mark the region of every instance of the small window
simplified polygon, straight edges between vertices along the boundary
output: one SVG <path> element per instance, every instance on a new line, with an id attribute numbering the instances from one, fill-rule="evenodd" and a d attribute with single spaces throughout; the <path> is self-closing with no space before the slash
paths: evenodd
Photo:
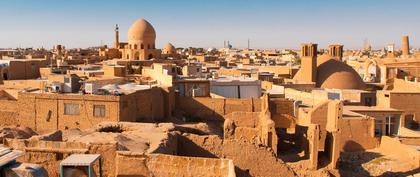
<path id="1" fill-rule="evenodd" d="M 49 110 L 46 117 L 46 121 L 49 122 L 50 122 L 51 116 L 52 116 L 52 112 L 53 111 Z"/>
<path id="2" fill-rule="evenodd" d="M 200 68 L 195 69 L 198 71 L 196 72 L 200 72 Z"/>
<path id="3" fill-rule="evenodd" d="M 141 44 L 141 47 L 139 48 L 144 49 L 144 44 Z"/>
<path id="4" fill-rule="evenodd" d="M 80 111 L 79 104 L 67 103 L 65 103 L 64 106 L 64 115 L 79 115 L 80 113 Z"/>
<path id="5" fill-rule="evenodd" d="M 70 83 L 70 78 L 69 77 L 65 77 L 64 79 L 64 83 Z"/>
<path id="6" fill-rule="evenodd" d="M 105 117 L 105 105 L 94 105 L 94 116 L 97 117 Z"/>
<path id="7" fill-rule="evenodd" d="M 389 97 L 389 94 L 385 94 L 385 97 Z"/>
<path id="8" fill-rule="evenodd" d="M 176 72 L 176 68 L 174 67 L 170 68 L 172 69 L 172 73 L 175 73 Z"/>

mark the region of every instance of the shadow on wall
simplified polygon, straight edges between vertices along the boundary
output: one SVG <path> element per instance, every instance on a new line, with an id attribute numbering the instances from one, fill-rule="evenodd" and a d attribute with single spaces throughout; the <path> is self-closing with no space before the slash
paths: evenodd
<path id="1" fill-rule="evenodd" d="M 178 145 L 177 150 L 178 148 L 178 154 L 176 155 L 185 156 L 199 157 L 212 158 L 218 158 L 216 155 L 209 151 L 201 147 L 186 137 L 184 136 L 178 136 Z"/>
<path id="2" fill-rule="evenodd" d="M 279 138 L 278 149 L 279 158 L 285 162 L 296 162 L 309 159 L 309 142 L 307 138 L 307 132 L 308 128 L 303 126 L 296 126 L 296 132 L 293 134 L 289 134 L 286 129 L 282 128 L 278 128 L 276 131 L 278 135 Z"/>
<path id="3" fill-rule="evenodd" d="M 253 98 L 255 99 L 245 99 L 223 98 L 197 97 L 194 98 L 175 95 L 176 109 L 175 115 L 178 117 L 183 117 L 188 120 L 185 121 L 195 122 L 202 121 L 224 121 L 224 116 L 230 113 L 239 111 L 246 112 L 260 112 L 262 103 L 261 99 Z"/>
<path id="4" fill-rule="evenodd" d="M 250 174 L 249 170 L 244 170 L 236 166 L 235 167 L 235 173 L 237 177 L 252 177 Z"/>
<path id="5" fill-rule="evenodd" d="M 362 165 L 371 161 L 378 158 L 382 157 L 382 155 L 378 153 L 372 152 L 365 152 L 362 146 L 356 142 L 352 141 L 347 141 L 343 147 L 344 152 L 340 152 L 340 157 L 337 163 L 337 165 L 340 176 L 347 177 L 358 177 L 371 176 L 370 173 L 363 168 Z M 360 152 L 355 152 L 358 151 Z"/>
<path id="6" fill-rule="evenodd" d="M 358 143 L 354 141 L 350 140 L 351 141 L 348 141 L 344 144 L 343 149 L 346 152 L 351 152 L 364 151 L 365 149 Z"/>
<path id="7" fill-rule="evenodd" d="M 412 170 L 411 171 L 403 172 L 386 172 L 380 175 L 381 176 L 387 177 L 391 177 L 402 176 L 400 177 L 407 176 L 412 176 L 412 175 L 416 176 L 416 174 L 420 174 L 420 168 Z"/>
<path id="8" fill-rule="evenodd" d="M 178 111 L 174 114 L 178 117 L 182 117 L 188 122 L 199 122 L 205 120 L 220 121 L 224 121 L 223 114 L 224 113 L 223 106 L 224 102 L 223 99 L 201 99 L 199 98 L 197 99 L 189 97 L 185 97 L 177 95 L 175 98 L 176 98 L 176 111 Z M 200 100 L 202 101 L 197 101 Z"/>

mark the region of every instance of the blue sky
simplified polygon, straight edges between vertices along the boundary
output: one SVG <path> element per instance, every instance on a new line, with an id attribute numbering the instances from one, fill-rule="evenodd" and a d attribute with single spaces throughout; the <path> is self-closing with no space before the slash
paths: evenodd
<path id="1" fill-rule="evenodd" d="M 127 29 L 137 18 L 145 18 L 154 26 L 157 33 L 157 47 L 161 47 L 169 41 L 177 47 L 223 47 L 223 40 L 228 40 L 236 47 L 246 47 L 248 37 L 251 41 L 251 48 L 297 48 L 303 42 L 315 42 L 324 47 L 331 43 L 342 43 L 347 48 L 361 48 L 366 37 L 375 49 L 382 47 L 389 43 L 395 43 L 398 48 L 401 42 L 401 37 L 404 33 L 410 36 L 410 45 L 416 48 L 420 47 L 420 0 L 414 0 L 287 0 L 157 0 L 127 0 L 123 1 L 111 0 L 1 0 L 0 5 L 0 48 L 9 47 L 41 47 L 50 48 L 55 44 L 62 44 L 68 47 L 81 47 L 96 46 L 102 44 L 113 44 L 113 28 L 117 22 L 120 27 L 120 41 L 127 41 Z"/>

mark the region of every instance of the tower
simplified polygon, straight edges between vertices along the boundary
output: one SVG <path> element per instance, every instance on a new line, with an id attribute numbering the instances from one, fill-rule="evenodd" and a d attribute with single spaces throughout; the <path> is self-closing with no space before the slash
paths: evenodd
<path id="1" fill-rule="evenodd" d="M 343 53 L 343 45 L 335 44 L 331 45 L 329 45 L 329 55 L 335 59 L 341 61 L 342 61 Z"/>
<path id="2" fill-rule="evenodd" d="M 402 56 L 404 57 L 408 57 L 409 55 L 409 37 L 405 35 L 406 36 L 402 36 Z"/>
<path id="3" fill-rule="evenodd" d="M 115 48 L 117 48 L 118 50 L 119 46 L 119 29 L 118 24 L 116 24 L 115 31 L 114 47 Z"/>
<path id="4" fill-rule="evenodd" d="M 317 68 L 317 44 L 307 43 L 309 44 L 302 44 L 301 47 L 301 68 L 302 80 L 306 82 L 316 82 Z"/>

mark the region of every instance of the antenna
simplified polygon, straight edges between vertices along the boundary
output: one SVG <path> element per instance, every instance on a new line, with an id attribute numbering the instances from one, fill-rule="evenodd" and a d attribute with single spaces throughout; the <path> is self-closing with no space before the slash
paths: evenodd
<path id="1" fill-rule="evenodd" d="M 248 51 L 250 48 L 250 39 L 248 37 L 247 46 Z"/>

